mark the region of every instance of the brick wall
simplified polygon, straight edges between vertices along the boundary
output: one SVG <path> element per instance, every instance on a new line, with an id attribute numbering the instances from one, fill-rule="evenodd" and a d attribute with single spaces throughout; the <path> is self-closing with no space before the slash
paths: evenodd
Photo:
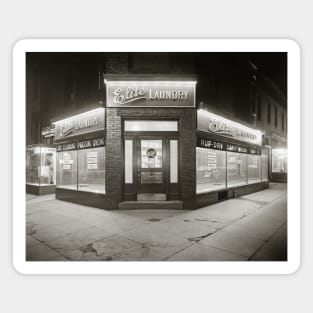
<path id="1" fill-rule="evenodd" d="M 106 108 L 106 147 L 105 164 L 106 194 L 107 198 L 110 203 L 111 209 L 117 209 L 118 203 L 122 201 L 122 179 L 123 175 L 122 170 L 122 142 L 121 121 L 121 117 L 117 114 L 119 109 L 113 108 Z"/>
<path id="2" fill-rule="evenodd" d="M 109 53 L 106 58 L 106 74 L 127 74 L 128 72 L 128 53 Z"/>

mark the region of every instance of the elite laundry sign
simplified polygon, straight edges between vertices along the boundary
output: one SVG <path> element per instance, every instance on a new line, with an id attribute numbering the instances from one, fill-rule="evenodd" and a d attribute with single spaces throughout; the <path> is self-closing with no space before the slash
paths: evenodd
<path id="1" fill-rule="evenodd" d="M 201 110 L 197 110 L 197 128 L 198 130 L 229 138 L 245 142 L 256 145 L 262 145 L 262 132 L 258 130 L 250 128 L 246 126 L 209 112 L 199 109 Z"/>
<path id="2" fill-rule="evenodd" d="M 104 115 L 105 113 L 104 108 L 99 108 L 94 110 L 93 110 L 67 118 L 63 120 L 58 121 L 54 123 L 55 127 L 55 137 L 54 141 L 56 142 L 81 135 L 85 133 L 89 133 L 104 130 Z"/>
<path id="3" fill-rule="evenodd" d="M 196 81 L 117 81 L 105 80 L 107 95 L 107 106 L 110 107 L 195 107 L 195 91 Z"/>

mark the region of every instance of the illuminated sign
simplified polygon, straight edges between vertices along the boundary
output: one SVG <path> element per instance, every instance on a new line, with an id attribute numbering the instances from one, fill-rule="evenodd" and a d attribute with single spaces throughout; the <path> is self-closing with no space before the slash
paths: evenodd
<path id="1" fill-rule="evenodd" d="M 105 80 L 107 92 L 107 106 L 110 107 L 195 107 L 195 89 L 196 81 L 115 81 Z"/>
<path id="2" fill-rule="evenodd" d="M 63 151 L 68 151 L 77 149 L 77 143 L 75 142 L 71 142 L 73 143 L 69 143 L 61 144 L 57 145 L 57 150 L 58 152 Z"/>
<path id="3" fill-rule="evenodd" d="M 79 149 L 77 150 L 91 148 L 101 147 L 105 146 L 105 139 L 103 138 L 95 138 L 97 139 L 84 140 L 80 141 L 76 141 L 69 143 L 58 144 L 57 147 L 57 152 L 64 151 L 74 150 Z"/>
<path id="4" fill-rule="evenodd" d="M 105 145 L 105 139 L 103 138 L 98 138 L 96 139 L 80 141 L 77 142 L 77 149 L 82 149 L 91 148 L 100 147 Z"/>
<path id="5" fill-rule="evenodd" d="M 262 145 L 262 133 L 258 130 L 253 129 L 227 119 L 212 113 L 200 109 L 197 112 L 197 126 L 198 130 L 226 137 L 256 145 Z"/>
<path id="6" fill-rule="evenodd" d="M 100 108 L 95 110 L 90 111 L 77 115 L 71 117 L 60 121 L 55 122 L 55 141 L 60 141 L 86 133 L 94 132 L 104 130 L 104 108 Z"/>
<path id="7" fill-rule="evenodd" d="M 52 137 L 56 136 L 55 135 L 55 128 L 53 127 L 47 127 L 43 128 L 41 133 L 43 137 L 47 138 Z"/>
<path id="8" fill-rule="evenodd" d="M 224 142 L 216 141 L 216 140 L 199 137 L 197 137 L 197 146 L 202 148 L 218 150 L 225 151 L 243 153 L 248 154 L 261 155 L 261 149 L 248 147 L 235 144 L 232 144 Z"/>

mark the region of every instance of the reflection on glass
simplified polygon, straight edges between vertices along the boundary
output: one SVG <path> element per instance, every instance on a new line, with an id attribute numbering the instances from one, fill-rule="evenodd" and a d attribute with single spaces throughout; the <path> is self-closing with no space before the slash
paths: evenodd
<path id="1" fill-rule="evenodd" d="M 59 188 L 72 189 L 77 190 L 77 151 L 66 151 L 62 152 L 58 152 L 58 181 L 57 183 Z"/>
<path id="2" fill-rule="evenodd" d="M 178 141 L 176 140 L 170 140 L 170 183 L 178 183 Z"/>
<path id="3" fill-rule="evenodd" d="M 56 164 L 56 152 L 55 148 L 41 147 L 41 161 L 40 180 L 40 184 L 42 185 L 46 184 L 47 185 L 51 185 L 56 184 L 56 170 L 55 172 Z"/>
<path id="4" fill-rule="evenodd" d="M 56 164 L 56 149 L 48 147 L 33 146 L 31 147 L 27 147 L 26 152 L 26 183 L 28 184 L 44 186 L 47 185 L 52 185 L 56 184 L 56 170 L 55 172 Z"/>
<path id="5" fill-rule="evenodd" d="M 261 157 L 262 161 L 262 181 L 268 181 L 268 161 L 269 163 L 268 150 L 263 148 Z"/>
<path id="6" fill-rule="evenodd" d="M 253 183 L 261 181 L 261 156 L 259 155 L 254 155 L 248 154 L 248 183 Z"/>
<path id="7" fill-rule="evenodd" d="M 28 184 L 39 185 L 40 165 L 40 148 L 38 147 L 27 147 L 26 154 L 26 183 Z"/>
<path id="8" fill-rule="evenodd" d="M 196 151 L 196 155 L 197 181 L 197 193 L 202 193 L 226 188 L 226 151 L 220 151 L 216 150 L 201 148 L 197 147 Z"/>
<path id="9" fill-rule="evenodd" d="M 94 148 L 81 150 L 78 150 L 78 170 L 79 168 L 78 177 L 78 190 L 99 193 L 105 193 L 105 147 Z"/>
<path id="10" fill-rule="evenodd" d="M 275 173 L 287 173 L 287 149 L 283 148 L 275 148 L 273 149 L 272 150 L 272 172 Z"/>
<path id="11" fill-rule="evenodd" d="M 247 156 L 248 155 L 239 153 L 233 152 L 227 152 L 227 187 L 231 187 L 246 184 L 247 182 Z"/>
<path id="12" fill-rule="evenodd" d="M 141 168 L 162 168 L 162 140 L 141 140 Z"/>
<path id="13" fill-rule="evenodd" d="M 125 156 L 124 154 L 125 160 L 125 183 L 133 183 L 133 141 L 131 140 L 125 140 Z"/>

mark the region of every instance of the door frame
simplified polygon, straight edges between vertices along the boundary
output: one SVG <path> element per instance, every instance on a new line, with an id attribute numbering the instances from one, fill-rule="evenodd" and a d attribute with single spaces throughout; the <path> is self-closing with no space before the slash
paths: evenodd
<path id="1" fill-rule="evenodd" d="M 167 199 L 167 185 L 168 183 L 167 178 L 168 174 L 167 172 L 168 154 L 166 144 L 166 140 L 165 136 L 161 136 L 157 135 L 153 136 L 137 136 L 135 143 L 135 149 L 134 153 L 135 157 L 135 162 L 133 162 L 133 166 L 135 166 L 134 170 L 137 176 L 137 196 L 142 193 L 158 193 L 165 194 Z M 142 149 L 141 145 L 143 140 L 160 140 L 162 145 L 162 168 L 153 168 L 153 172 L 162 172 L 162 181 L 160 184 L 154 183 L 156 184 L 142 184 L 141 181 L 142 172 L 149 172 L 149 169 L 142 168 Z M 151 191 L 145 191 L 142 189 L 149 189 L 150 187 Z"/>
<path id="2" fill-rule="evenodd" d="M 166 200 L 178 200 L 180 197 L 180 183 L 181 161 L 180 136 L 178 131 L 172 132 L 159 132 L 125 132 L 123 137 L 122 144 L 122 162 L 121 166 L 122 174 L 122 192 L 124 201 L 137 201 L 138 189 L 138 177 L 137 173 L 138 169 L 138 164 L 140 160 L 136 159 L 136 151 L 141 139 L 162 139 L 163 151 L 163 156 L 162 160 L 164 168 L 163 170 L 164 176 L 164 185 L 165 190 Z M 178 155 L 177 159 L 178 165 L 178 183 L 170 183 L 170 140 L 177 140 L 178 144 Z M 125 140 L 132 140 L 132 175 L 133 179 L 131 184 L 125 184 Z"/>

